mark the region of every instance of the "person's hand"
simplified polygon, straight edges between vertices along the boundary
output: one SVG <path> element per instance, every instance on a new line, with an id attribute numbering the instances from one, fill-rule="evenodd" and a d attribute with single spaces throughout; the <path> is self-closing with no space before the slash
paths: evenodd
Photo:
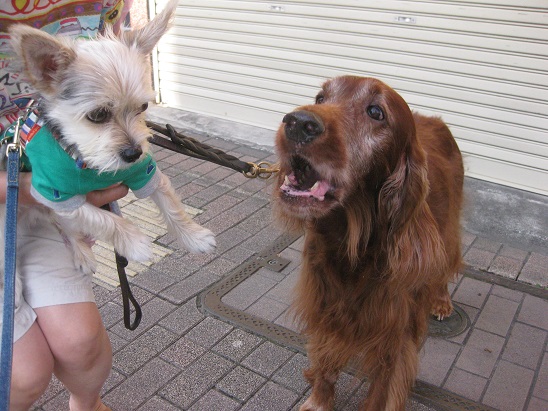
<path id="1" fill-rule="evenodd" d="M 120 199 L 124 197 L 129 191 L 128 187 L 120 183 L 119 183 L 104 189 L 93 191 L 87 194 L 86 201 L 98 207 Z"/>

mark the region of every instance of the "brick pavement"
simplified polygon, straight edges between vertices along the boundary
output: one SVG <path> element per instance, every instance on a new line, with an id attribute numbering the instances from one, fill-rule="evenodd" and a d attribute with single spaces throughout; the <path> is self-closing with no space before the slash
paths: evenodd
<path id="1" fill-rule="evenodd" d="M 198 306 L 199 296 L 213 284 L 224 281 L 231 272 L 274 241 L 281 233 L 270 218 L 269 185 L 263 181 L 251 180 L 224 168 L 160 149 L 155 149 L 160 168 L 171 177 L 178 193 L 186 204 L 196 209 L 196 220 L 217 233 L 218 249 L 214 255 L 196 256 L 179 250 L 168 235 L 160 235 L 155 242 L 158 248 L 167 251 L 150 266 L 139 267 L 131 279 L 133 292 L 143 308 L 143 321 L 135 332 L 123 328 L 120 290 L 99 280 L 95 288 L 97 302 L 113 345 L 113 370 L 104 389 L 104 401 L 115 410 L 223 410 L 296 410 L 306 397 L 309 388 L 301 374 L 308 361 L 300 350 L 287 346 L 271 337 L 255 333 L 232 321 L 227 321 Z M 419 380 L 483 405 L 499 410 L 548 410 L 548 357 L 547 353 L 548 307 L 545 289 L 537 287 L 534 293 L 524 283 L 547 285 L 548 251 L 521 249 L 464 231 L 462 241 L 465 262 L 476 269 L 473 276 L 461 275 L 452 286 L 453 297 L 471 319 L 472 327 L 464 333 L 449 339 L 429 338 L 421 352 Z M 221 301 L 228 306 L 297 332 L 287 313 L 291 289 L 299 268 L 301 242 L 297 241 L 280 253 L 291 262 L 280 273 L 261 268 L 225 295 Z M 337 410 L 357 410 L 368 384 L 345 372 L 337 386 Z M 246 161 L 274 160 L 272 153 L 236 142 L 203 136 L 203 140 Z M 55 379 L 35 406 L 36 410 L 68 410 L 67 393 Z M 409 410 L 427 410 L 446 409 L 434 404 L 423 404 L 414 397 L 409 404 Z M 131 198 L 123 207 L 134 206 Z"/>

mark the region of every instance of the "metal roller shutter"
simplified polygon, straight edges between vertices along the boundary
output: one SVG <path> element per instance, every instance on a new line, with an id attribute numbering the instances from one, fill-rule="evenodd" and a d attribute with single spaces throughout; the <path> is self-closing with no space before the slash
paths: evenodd
<path id="1" fill-rule="evenodd" d="M 464 154 L 467 175 L 548 195 L 548 41 L 548 4 L 546 0 L 374 1 L 365 0 L 285 1 L 270 2 L 213 0 L 180 0 L 174 27 L 158 46 L 157 61 L 159 89 L 162 102 L 170 106 L 276 130 L 283 115 L 296 106 L 311 103 L 322 82 L 327 78 L 343 74 L 352 74 L 377 77 L 395 88 L 414 109 L 426 114 L 440 115 L 448 123 Z"/>

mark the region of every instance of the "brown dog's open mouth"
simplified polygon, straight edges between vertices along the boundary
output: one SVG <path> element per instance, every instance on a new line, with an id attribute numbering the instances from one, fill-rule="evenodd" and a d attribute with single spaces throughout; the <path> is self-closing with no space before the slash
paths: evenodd
<path id="1" fill-rule="evenodd" d="M 322 202 L 326 197 L 332 195 L 334 188 L 330 183 L 322 179 L 318 173 L 307 160 L 299 156 L 293 156 L 291 159 L 291 173 L 285 176 L 284 182 L 279 189 L 288 196 L 297 197 L 314 198 Z"/>

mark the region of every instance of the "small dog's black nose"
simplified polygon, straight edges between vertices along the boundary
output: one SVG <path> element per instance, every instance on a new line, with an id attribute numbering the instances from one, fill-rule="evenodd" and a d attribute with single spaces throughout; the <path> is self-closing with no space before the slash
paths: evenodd
<path id="1" fill-rule="evenodd" d="M 141 148 L 139 147 L 129 147 L 124 149 L 120 152 L 121 159 L 122 158 L 125 162 L 130 163 L 134 162 L 138 159 L 139 159 L 142 154 L 143 153 Z"/>
<path id="2" fill-rule="evenodd" d="M 309 111 L 302 110 L 300 111 L 296 111 L 286 114 L 283 119 L 283 123 L 285 123 L 285 133 L 288 139 L 300 143 L 307 143 L 315 139 L 325 131 L 325 127 L 320 117 Z"/>

